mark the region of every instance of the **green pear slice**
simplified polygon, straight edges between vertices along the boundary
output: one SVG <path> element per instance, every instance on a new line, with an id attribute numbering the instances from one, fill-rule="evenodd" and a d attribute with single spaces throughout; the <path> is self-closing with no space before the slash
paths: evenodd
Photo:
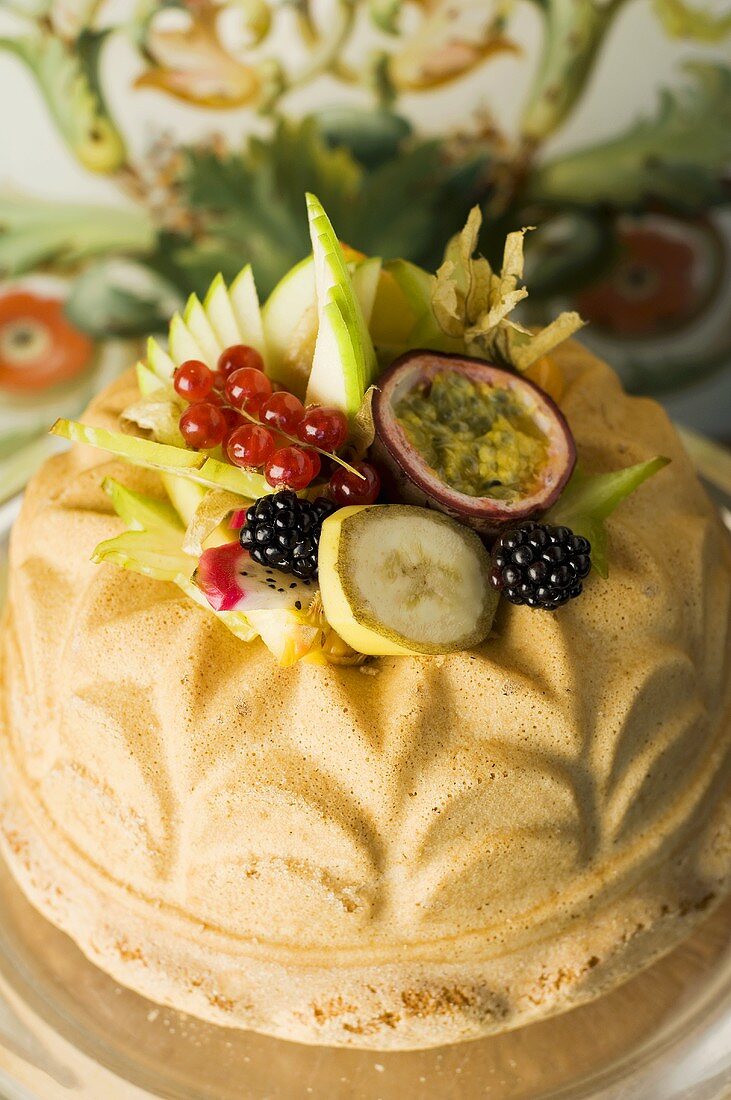
<path id="1" fill-rule="evenodd" d="M 160 531 L 132 530 L 99 544 L 95 549 L 92 559 L 95 563 L 108 563 L 143 574 L 157 580 L 176 582 L 180 578 L 190 579 L 196 564 L 195 558 L 183 553 L 181 540 L 166 536 Z"/>
<path id="2" fill-rule="evenodd" d="M 159 344 L 154 338 L 150 337 L 147 342 L 146 355 L 146 362 L 148 367 L 163 381 L 168 381 L 172 378 L 176 365 L 171 357 Z"/>
<path id="3" fill-rule="evenodd" d="M 176 367 L 191 358 L 205 362 L 210 366 L 210 359 L 188 328 L 180 314 L 176 313 L 172 318 L 169 329 L 169 343 L 170 355 Z"/>
<path id="4" fill-rule="evenodd" d="M 361 262 L 352 269 L 351 277 L 352 285 L 361 308 L 365 324 L 369 325 L 372 314 L 383 264 L 380 258 L 372 257 Z"/>
<path id="5" fill-rule="evenodd" d="M 156 442 L 120 432 L 91 426 L 78 422 L 65 419 L 58 419 L 51 428 L 51 434 L 64 438 L 72 442 L 89 445 L 130 460 L 134 464 L 153 469 L 166 469 L 176 473 L 194 472 L 204 464 L 206 456 L 198 452 Z"/>
<path id="6" fill-rule="evenodd" d="M 203 309 L 221 347 L 226 348 L 242 343 L 242 336 L 233 309 L 228 289 L 220 272 L 214 279 L 210 286 L 203 303 Z"/>
<path id="7" fill-rule="evenodd" d="M 164 487 L 175 510 L 186 529 L 190 524 L 198 508 L 208 491 L 207 487 L 190 479 L 161 471 L 160 477 Z"/>
<path id="8" fill-rule="evenodd" d="M 267 363 L 267 353 L 260 306 L 251 265 L 246 265 L 234 280 L 229 290 L 231 304 L 241 336 L 241 342 L 256 349 Z"/>
<path id="9" fill-rule="evenodd" d="M 425 270 L 410 262 L 402 259 L 388 260 L 384 265 L 384 269 L 391 274 L 406 298 L 409 305 L 417 319 L 427 313 L 431 307 L 431 299 L 435 277 Z"/>
<path id="10" fill-rule="evenodd" d="M 219 341 L 200 301 L 195 294 L 190 294 L 184 310 L 183 319 L 189 332 L 204 352 L 204 361 L 210 368 L 215 368 L 223 347 Z"/>
<path id="11" fill-rule="evenodd" d="M 340 244 L 319 200 L 313 194 L 307 194 L 307 205 L 313 251 L 318 312 L 318 331 L 312 367 L 307 392 L 307 402 L 334 405 L 353 417 L 357 412 L 366 389 L 376 374 L 376 359 L 366 322 L 346 265 Z"/>
<path id="12" fill-rule="evenodd" d="M 73 421 L 60 419 L 52 426 L 51 433 L 74 442 L 85 444 L 101 449 L 125 459 L 136 465 L 192 479 L 203 485 L 214 488 L 224 488 L 249 499 L 255 499 L 274 491 L 262 476 L 211 458 L 202 453 L 152 441 L 123 433 L 93 427 Z"/>
<path id="13" fill-rule="evenodd" d="M 171 534 L 177 534 L 178 538 L 182 538 L 184 528 L 177 511 L 168 501 L 156 499 L 129 489 L 113 478 L 105 478 L 101 486 L 110 498 L 115 511 L 132 530 L 157 530 Z"/>
<path id="14" fill-rule="evenodd" d="M 268 373 L 275 380 L 287 385 L 292 384 L 293 364 L 293 338 L 305 315 L 312 309 L 315 313 L 315 329 L 317 324 L 316 313 L 315 270 L 313 257 L 309 256 L 296 265 L 281 278 L 262 308 L 262 319 L 268 354 Z M 301 376 L 297 381 L 302 382 Z"/>
<path id="15" fill-rule="evenodd" d="M 166 383 L 152 370 L 144 363 L 140 361 L 137 363 L 135 368 L 138 388 L 142 396 L 147 397 L 166 388 Z"/>
<path id="16" fill-rule="evenodd" d="M 214 458 L 208 457 L 199 471 L 198 478 L 201 482 L 215 488 L 222 488 L 252 500 L 257 499 L 261 496 L 274 493 L 277 489 L 270 487 L 263 476 L 232 465 Z"/>

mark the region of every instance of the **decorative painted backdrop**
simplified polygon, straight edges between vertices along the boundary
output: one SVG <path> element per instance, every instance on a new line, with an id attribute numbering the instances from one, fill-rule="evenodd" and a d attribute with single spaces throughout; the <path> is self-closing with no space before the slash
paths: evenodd
<path id="1" fill-rule="evenodd" d="M 136 353 L 135 340 L 160 326 L 191 289 L 201 293 L 218 270 L 230 276 L 251 259 L 262 294 L 308 249 L 303 191 L 318 193 L 344 240 L 363 251 L 437 266 L 443 244 L 477 201 L 486 215 L 481 247 L 492 259 L 508 229 L 536 225 L 528 240 L 529 321 L 541 321 L 561 308 L 577 308 L 590 323 L 583 337 L 618 367 L 631 389 L 662 394 L 701 383 L 731 364 L 731 8 L 698 0 L 171 0 L 0 0 L 0 481 L 7 489 L 23 476 L 29 443 L 58 411 L 68 411 Z"/>

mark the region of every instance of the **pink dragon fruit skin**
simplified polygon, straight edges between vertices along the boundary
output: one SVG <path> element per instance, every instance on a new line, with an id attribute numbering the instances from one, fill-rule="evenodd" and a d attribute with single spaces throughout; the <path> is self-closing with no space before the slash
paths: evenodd
<path id="1" fill-rule="evenodd" d="M 233 530 L 240 530 L 243 526 L 245 522 L 248 509 L 244 508 L 245 509 L 238 509 L 233 512 L 229 520 L 229 527 Z"/>
<path id="2" fill-rule="evenodd" d="M 314 581 L 298 579 L 254 562 L 237 541 L 204 550 L 193 580 L 214 610 L 247 612 L 275 610 L 306 610 L 318 589 Z"/>
<path id="3" fill-rule="evenodd" d="M 196 578 L 198 585 L 213 608 L 218 611 L 233 610 L 241 603 L 243 594 L 239 579 L 239 570 L 246 559 L 250 560 L 247 554 L 236 541 L 205 550 L 200 558 Z"/>

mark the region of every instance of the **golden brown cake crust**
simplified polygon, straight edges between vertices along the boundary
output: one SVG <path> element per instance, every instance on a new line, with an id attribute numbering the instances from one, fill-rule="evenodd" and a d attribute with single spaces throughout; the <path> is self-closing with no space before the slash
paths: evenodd
<path id="1" fill-rule="evenodd" d="M 301 665 L 279 670 L 261 644 L 243 644 L 173 587 L 88 561 L 96 544 L 122 528 L 99 485 L 105 475 L 162 496 L 156 477 L 82 447 L 50 461 L 31 485 L 12 540 L 10 596 L 2 636 L 0 817 L 4 850 L 20 883 L 36 906 L 113 977 L 151 998 L 228 1026 L 247 1027 L 306 1042 L 400 1049 L 459 1041 L 517 1025 L 594 997 L 671 948 L 727 890 L 731 869 L 730 558 L 727 540 L 664 413 L 653 402 L 624 396 L 611 370 L 573 343 L 558 355 L 569 384 L 561 403 L 588 471 L 615 469 L 663 452 L 674 460 L 611 517 L 611 579 L 592 578 L 583 597 L 555 614 L 503 606 L 492 637 L 478 650 L 442 658 L 384 658 L 360 669 Z M 90 418 L 108 426 L 135 394 L 129 375 L 95 402 Z"/>

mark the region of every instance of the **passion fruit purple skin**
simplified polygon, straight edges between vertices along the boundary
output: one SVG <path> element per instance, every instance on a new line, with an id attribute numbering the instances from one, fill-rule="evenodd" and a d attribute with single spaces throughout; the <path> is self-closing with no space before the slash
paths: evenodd
<path id="1" fill-rule="evenodd" d="M 553 400 L 540 388 L 518 374 L 474 358 L 419 349 L 405 353 L 380 377 L 372 405 L 376 434 L 371 454 L 383 475 L 386 492 L 390 499 L 438 510 L 473 529 L 486 539 L 492 539 L 508 526 L 543 515 L 557 500 L 572 474 L 576 460 L 575 442 L 565 418 Z M 515 391 L 547 441 L 548 451 L 540 485 L 532 494 L 512 503 L 488 497 L 474 497 L 455 490 L 440 479 L 410 442 L 396 417 L 395 409 L 402 398 L 414 388 L 428 383 L 436 375 L 452 370 L 460 372 L 469 379 Z"/>

